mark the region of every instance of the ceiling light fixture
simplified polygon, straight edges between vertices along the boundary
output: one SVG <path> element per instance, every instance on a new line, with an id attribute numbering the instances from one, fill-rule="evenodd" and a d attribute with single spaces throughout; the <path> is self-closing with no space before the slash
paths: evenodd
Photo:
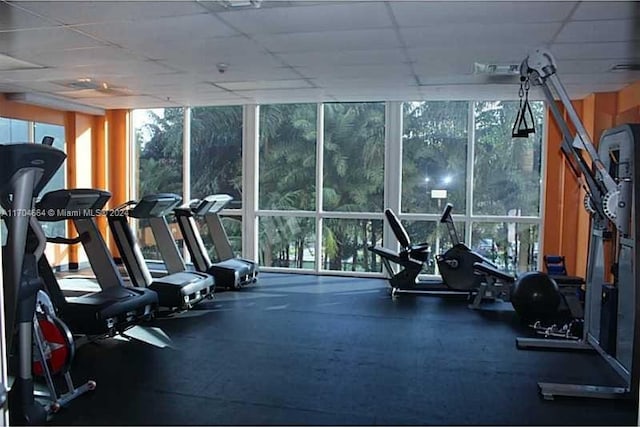
<path id="1" fill-rule="evenodd" d="M 475 62 L 474 65 L 474 74 L 506 75 L 515 75 L 519 74 L 520 68 L 520 64 L 484 64 Z"/>
<path id="2" fill-rule="evenodd" d="M 20 93 L 10 93 L 6 94 L 6 99 L 17 102 L 51 108 L 64 111 L 72 111 L 91 115 L 104 116 L 106 112 L 104 109 L 79 103 L 65 99 L 43 94 L 24 92 Z"/>
<path id="3" fill-rule="evenodd" d="M 611 67 L 610 70 L 611 71 L 615 72 L 620 71 L 640 71 L 640 63 L 623 63 L 621 64 L 616 64 Z"/>
<path id="4" fill-rule="evenodd" d="M 261 6 L 262 0 L 220 0 L 222 4 L 226 7 L 231 8 L 258 8 Z"/>

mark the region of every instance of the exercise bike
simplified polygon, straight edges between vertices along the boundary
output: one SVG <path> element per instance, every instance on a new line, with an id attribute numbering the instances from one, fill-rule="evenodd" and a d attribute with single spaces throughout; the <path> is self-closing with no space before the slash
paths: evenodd
<path id="1" fill-rule="evenodd" d="M 463 295 L 473 299 L 470 308 L 478 308 L 484 299 L 496 299 L 509 300 L 510 286 L 516 278 L 501 271 L 493 262 L 467 247 L 460 239 L 451 216 L 453 208 L 452 204 L 446 204 L 439 222 L 446 225 L 453 247 L 442 254 L 436 255 L 436 260 L 441 276 L 441 281 L 421 280 L 419 276 L 425 263 L 429 259 L 430 247 L 428 243 L 413 245 L 405 228 L 391 209 L 385 209 L 385 216 L 401 247 L 398 253 L 380 246 L 368 247 L 371 251 L 379 255 L 388 274 L 392 297 L 401 293 L 435 295 Z M 396 273 L 392 267 L 392 263 L 400 265 L 400 271 Z"/>

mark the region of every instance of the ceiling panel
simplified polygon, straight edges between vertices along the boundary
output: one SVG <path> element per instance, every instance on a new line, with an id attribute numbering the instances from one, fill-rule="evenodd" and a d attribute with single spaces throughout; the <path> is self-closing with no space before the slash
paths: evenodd
<path id="1" fill-rule="evenodd" d="M 394 30 L 388 29 L 382 29 L 380 30 L 363 30 L 296 33 L 295 35 L 286 34 L 274 35 L 268 35 L 260 37 L 259 42 L 272 52 L 296 52 L 358 50 L 401 47 L 401 43 L 397 38 Z"/>
<path id="2" fill-rule="evenodd" d="M 611 67 L 620 62 L 617 60 L 608 59 L 600 60 L 570 60 L 558 59 L 557 64 L 558 70 L 562 70 L 562 75 L 567 74 L 597 74 L 595 73 L 607 74 L 611 73 Z"/>
<path id="3" fill-rule="evenodd" d="M 561 22 L 568 17 L 576 2 L 566 1 L 553 1 L 549 2 L 537 1 L 475 1 L 432 2 L 426 1 L 389 1 L 390 6 L 399 25 L 407 27 L 414 26 L 426 26 L 432 24 L 442 25 L 451 23 L 462 24 L 479 24 L 526 23 Z"/>
<path id="4" fill-rule="evenodd" d="M 263 9 L 232 10 L 217 14 L 225 21 L 247 34 L 256 35 L 301 32 L 315 32 L 341 30 L 348 30 L 392 27 L 392 21 L 383 2 L 348 4 L 286 7 Z"/>
<path id="5" fill-rule="evenodd" d="M 88 1 L 81 2 L 76 1 L 19 1 L 16 6 L 56 20 L 62 23 L 71 25 L 76 24 L 95 23 L 121 21 L 135 21 L 152 18 L 163 17 L 171 17 L 201 13 L 206 10 L 198 2 L 185 0 L 179 1 Z"/>
<path id="6" fill-rule="evenodd" d="M 629 58 L 640 58 L 640 50 L 630 42 L 591 43 L 556 43 L 551 46 L 551 50 L 555 56 L 565 59 L 606 59 Z"/>
<path id="7" fill-rule="evenodd" d="M 135 48 L 151 42 L 159 46 L 169 43 L 175 44 L 191 42 L 190 40 L 237 35 L 237 33 L 213 15 L 206 13 L 195 15 L 140 20 L 133 23 L 129 22 L 118 22 L 82 25 L 72 27 L 102 39 L 130 48 Z"/>
<path id="8" fill-rule="evenodd" d="M 0 33 L 0 51 L 11 55 L 20 58 L 20 54 L 24 52 L 30 54 L 41 52 L 101 46 L 105 44 L 92 38 L 62 27 L 52 28 L 14 31 Z"/>
<path id="9" fill-rule="evenodd" d="M 367 76 L 362 78 L 318 78 L 312 80 L 316 85 L 323 88 L 328 91 L 333 91 L 338 88 L 341 92 L 348 91 L 358 90 L 359 92 L 372 90 L 381 91 L 385 90 L 390 91 L 394 91 L 406 89 L 414 90 L 418 87 L 414 77 L 410 77 L 400 78 L 395 76 L 381 77 L 371 77 Z"/>
<path id="10" fill-rule="evenodd" d="M 571 18 L 573 20 L 598 20 L 619 19 L 640 18 L 640 2 L 636 1 L 581 1 Z"/>
<path id="11" fill-rule="evenodd" d="M 187 43 L 183 41 L 168 41 L 164 43 L 158 43 L 152 39 L 141 40 L 137 39 L 127 43 L 127 46 L 137 53 L 152 58 L 160 60 L 175 60 L 180 61 L 185 59 L 185 57 L 192 57 L 201 56 L 206 58 L 213 57 L 218 62 L 229 57 L 251 57 L 257 54 L 264 54 L 265 52 L 263 48 L 255 42 L 248 38 L 243 36 L 235 36 L 237 37 L 214 38 L 194 38 Z M 195 61 L 196 64 L 201 61 Z"/>
<path id="12" fill-rule="evenodd" d="M 501 23 L 493 25 L 489 25 L 474 23 L 470 23 L 460 26 L 435 24 L 427 27 L 401 28 L 400 31 L 405 42 L 408 47 L 440 46 L 452 47 L 467 46 L 484 46 L 494 44 L 502 46 L 515 52 L 523 50 L 521 46 L 542 45 L 549 43 L 561 27 L 561 23 L 520 24 L 510 23 Z"/>
<path id="13" fill-rule="evenodd" d="M 81 100 L 107 109 L 167 105 L 218 105 L 252 102 L 307 102 L 319 100 L 365 100 L 456 97 L 471 98 L 517 97 L 517 77 L 494 77 L 472 74 L 474 62 L 518 65 L 533 48 L 549 44 L 558 62 L 560 77 L 573 97 L 599 90 L 614 90 L 640 78 L 639 73 L 608 71 L 612 64 L 640 61 L 638 42 L 640 25 L 632 19 L 633 5 L 622 2 L 555 2 L 514 1 L 477 2 L 457 1 L 381 1 L 315 2 L 266 0 L 259 9 L 233 10 L 216 1 L 48 1 L 4 3 L 0 0 L 0 53 L 48 67 L 40 70 L 0 71 L 0 90 L 13 91 L 61 92 L 61 87 L 52 81 L 89 77 L 128 89 L 139 96 L 109 97 L 102 95 Z M 218 63 L 228 64 L 224 74 L 219 72 Z"/>
<path id="14" fill-rule="evenodd" d="M 113 62 L 131 61 L 137 59 L 133 54 L 121 48 L 112 46 L 98 46 L 92 47 L 62 50 L 58 50 L 41 52 L 33 52 L 21 51 L 21 58 L 31 61 L 35 61 L 49 67 L 72 67 L 107 64 Z"/>
<path id="15" fill-rule="evenodd" d="M 556 43 L 576 43 L 599 42 L 616 42 L 632 40 L 640 40 L 640 31 L 637 31 L 638 22 L 630 18 L 625 20 L 610 20 L 588 21 L 577 21 L 567 23 L 554 41 Z"/>
<path id="16" fill-rule="evenodd" d="M 368 65 L 346 66 L 336 67 L 329 64 L 320 65 L 311 68 L 307 67 L 299 67 L 296 69 L 309 78 L 325 77 L 336 78 L 374 78 L 379 77 L 402 78 L 413 76 L 412 70 L 408 64 L 398 63 L 393 63 L 386 65 Z"/>
<path id="17" fill-rule="evenodd" d="M 291 66 L 310 67 L 331 65 L 336 66 L 391 64 L 405 61 L 405 55 L 402 49 L 396 48 L 392 49 L 349 50 L 338 51 L 316 52 L 282 53 L 276 55 Z"/>
<path id="18" fill-rule="evenodd" d="M 4 31 L 20 29 L 31 29 L 55 26 L 52 22 L 9 4 L 1 2 L 0 5 L 0 31 Z"/>
<path id="19" fill-rule="evenodd" d="M 270 80 L 238 81 L 220 82 L 216 85 L 222 88 L 233 91 L 252 90 L 263 90 L 286 89 L 293 89 L 310 88 L 311 86 L 307 80 L 299 79 L 294 79 L 292 80 Z"/>

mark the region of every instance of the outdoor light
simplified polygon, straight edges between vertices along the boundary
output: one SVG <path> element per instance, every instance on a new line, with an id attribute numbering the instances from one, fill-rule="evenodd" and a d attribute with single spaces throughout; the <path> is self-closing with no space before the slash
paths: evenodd
<path id="1" fill-rule="evenodd" d="M 445 185 L 447 185 L 451 183 L 453 179 L 451 175 L 447 175 L 443 177 L 442 182 Z"/>

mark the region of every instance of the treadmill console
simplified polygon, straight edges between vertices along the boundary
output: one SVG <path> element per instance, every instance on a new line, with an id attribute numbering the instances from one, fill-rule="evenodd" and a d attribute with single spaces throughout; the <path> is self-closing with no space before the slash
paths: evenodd
<path id="1" fill-rule="evenodd" d="M 111 196 L 109 192 L 97 189 L 62 189 L 46 193 L 36 205 L 36 213 L 39 220 L 52 222 L 70 219 L 79 219 L 95 217 L 101 214 L 103 208 Z"/>
<path id="2" fill-rule="evenodd" d="M 176 208 L 180 203 L 182 199 L 179 195 L 172 193 L 159 193 L 144 196 L 129 213 L 130 217 L 142 219 L 146 218 L 161 217 L 171 214 L 174 208 Z"/>
<path id="3" fill-rule="evenodd" d="M 233 200 L 232 196 L 225 194 L 217 194 L 208 196 L 201 200 L 195 202 L 192 206 L 192 210 L 194 214 L 199 216 L 203 216 L 209 213 L 217 213 L 222 210 L 225 206 Z"/>

